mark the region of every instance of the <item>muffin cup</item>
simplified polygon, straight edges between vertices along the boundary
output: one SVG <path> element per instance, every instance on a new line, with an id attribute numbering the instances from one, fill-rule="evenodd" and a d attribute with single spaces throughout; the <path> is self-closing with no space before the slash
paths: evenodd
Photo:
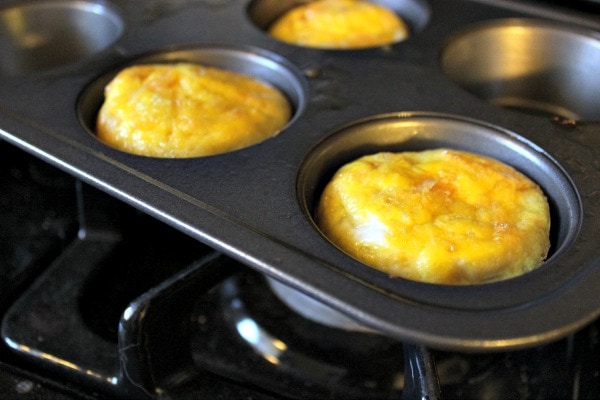
<path id="1" fill-rule="evenodd" d="M 48 0 L 35 2 L 26 2 L 6 8 L 0 9 L 0 78 L 4 77 L 28 74 L 47 70 L 87 60 L 114 44 L 123 33 L 124 24 L 118 12 L 105 2 Z"/>
<path id="2" fill-rule="evenodd" d="M 382 152 L 420 151 L 438 148 L 447 148 L 471 152 L 496 159 L 517 169 L 539 185 L 548 199 L 551 218 L 551 247 L 546 261 L 535 270 L 506 281 L 522 281 L 533 279 L 540 285 L 536 290 L 532 284 L 527 292 L 502 291 L 497 288 L 483 300 L 475 301 L 480 295 L 480 287 L 501 286 L 503 281 L 458 287 L 408 281 L 401 278 L 389 278 L 386 274 L 366 266 L 364 272 L 353 269 L 352 273 L 360 275 L 363 279 L 376 282 L 380 288 L 427 304 L 465 309 L 488 309 L 500 307 L 508 307 L 531 300 L 560 284 L 555 278 L 571 273 L 575 266 L 556 263 L 564 249 L 571 247 L 581 224 L 582 214 L 579 196 L 569 177 L 560 165 L 537 146 L 514 133 L 486 123 L 458 116 L 432 113 L 411 112 L 380 115 L 354 122 L 339 129 L 317 145 L 307 156 L 298 174 L 298 194 L 301 207 L 317 231 L 318 227 L 312 218 L 318 200 L 325 186 L 339 167 L 364 155 Z M 421 287 L 438 286 L 442 289 L 437 296 Z"/>
<path id="3" fill-rule="evenodd" d="M 372 2 L 393 11 L 406 23 L 410 31 L 409 35 L 416 34 L 422 30 L 426 26 L 430 16 L 430 9 L 428 3 L 422 0 L 403 0 L 399 1 L 387 0 L 373 0 Z M 293 8 L 308 2 L 304 0 L 252 0 L 249 5 L 247 11 L 250 20 L 261 30 L 266 32 L 275 21 L 285 13 Z"/>
<path id="4" fill-rule="evenodd" d="M 570 27 L 546 21 L 525 19 L 503 19 L 476 24 L 454 33 L 448 40 L 442 51 L 441 58 L 442 69 L 447 76 L 463 88 L 477 96 L 496 105 L 544 115 L 557 116 L 574 120 L 600 121 L 600 80 L 597 75 L 600 62 L 600 34 L 594 31 Z"/>
<path id="5" fill-rule="evenodd" d="M 195 63 L 205 66 L 217 68 L 247 75 L 272 85 L 282 92 L 288 100 L 292 108 L 292 116 L 282 130 L 294 122 L 302 113 L 306 104 L 307 89 L 301 72 L 290 63 L 284 59 L 264 50 L 253 48 L 217 46 L 205 45 L 165 50 L 138 57 L 102 75 L 93 81 L 82 93 L 79 99 L 77 108 L 80 121 L 86 130 L 96 138 L 95 129 L 97 114 L 104 100 L 104 89 L 119 71 L 128 66 L 146 64 Z M 273 132 L 274 135 L 280 132 Z"/>

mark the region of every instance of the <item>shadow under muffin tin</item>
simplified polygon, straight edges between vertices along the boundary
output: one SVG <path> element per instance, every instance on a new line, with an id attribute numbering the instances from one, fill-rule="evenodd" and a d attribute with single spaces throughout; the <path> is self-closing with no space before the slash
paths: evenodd
<path id="1" fill-rule="evenodd" d="M 600 257 L 596 236 L 600 229 L 600 170 L 599 166 L 600 128 L 600 21 L 592 16 L 515 2 L 420 0 L 377 1 L 403 16 L 412 30 L 409 39 L 389 46 L 359 50 L 318 50 L 278 42 L 264 32 L 271 21 L 296 2 L 259 0 L 135 1 L 121 2 L 64 1 L 0 2 L 0 135 L 8 141 L 249 266 L 320 301 L 368 327 L 399 339 L 446 349 L 495 350 L 525 347 L 558 339 L 582 327 L 600 314 L 600 301 L 596 293 L 600 280 Z M 391 278 L 348 257 L 322 237 L 312 220 L 312 210 L 323 185 L 337 167 L 363 154 L 386 150 L 421 150 L 444 146 L 491 156 L 520 170 L 540 185 L 550 201 L 552 223 L 550 256 L 537 270 L 507 281 L 464 287 L 436 285 Z M 285 93 L 294 107 L 294 116 L 281 134 L 249 148 L 215 156 L 185 159 L 158 159 L 128 154 L 106 146 L 94 137 L 94 120 L 102 99 L 102 88 L 119 69 L 136 63 L 190 61 L 242 72 L 270 82 Z"/>

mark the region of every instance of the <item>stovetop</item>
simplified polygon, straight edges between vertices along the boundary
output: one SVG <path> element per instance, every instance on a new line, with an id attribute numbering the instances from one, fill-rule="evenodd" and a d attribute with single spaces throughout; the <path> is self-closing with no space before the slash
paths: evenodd
<path id="1" fill-rule="evenodd" d="M 321 325 L 292 312 L 270 291 L 264 277 L 138 211 L 86 185 L 6 143 L 0 141 L 1 229 L 1 310 L 4 317 L 3 336 L 9 339 L 0 349 L 0 388 L 6 399 L 87 399 L 144 398 L 144 390 L 132 390 L 130 383 L 147 385 L 150 378 L 162 385 L 164 398 L 181 399 L 292 399 L 315 398 L 400 399 L 406 374 L 403 344 L 385 336 L 346 331 Z M 442 396 L 447 399 L 588 399 L 600 397 L 598 323 L 594 323 L 566 339 L 527 350 L 484 354 L 432 351 Z M 136 364 L 144 358 L 130 351 L 141 337 L 149 342 L 150 355 L 165 365 L 149 367 Z M 142 326 L 120 322 L 122 313 L 139 314 L 140 309 L 152 316 Z M 221 270 L 210 285 L 197 278 L 199 262 L 212 275 Z"/>
<path id="2" fill-rule="evenodd" d="M 49 293 L 25 302 L 15 317 L 22 326 L 28 324 L 26 332 L 6 335 L 18 342 L 31 340 L 43 348 L 48 338 L 56 341 L 44 355 L 33 355 L 22 347 L 16 355 L 4 342 L 0 348 L 0 391 L 3 399 L 114 399 L 115 394 L 108 384 L 104 387 L 85 381 L 86 371 L 79 370 L 73 365 L 60 369 L 71 360 L 87 361 L 100 371 L 109 370 L 117 364 L 117 331 L 120 315 L 129 302 L 189 262 L 210 250 L 191 239 L 88 186 L 4 142 L 0 141 L 0 294 L 0 312 L 4 317 L 11 306 L 40 280 L 44 281 L 47 273 L 74 243 L 83 244 L 85 254 L 77 256 L 79 263 L 70 267 L 73 271 L 57 272 L 61 277 L 54 287 L 48 287 Z M 226 379 L 218 380 L 205 377 L 196 382 L 197 387 L 184 398 L 241 398 L 272 399 L 269 395 Z M 77 271 L 90 274 L 85 279 L 77 278 Z M 4 334 L 13 329 L 9 323 L 4 326 Z M 76 326 L 77 331 L 64 332 Z M 70 288 L 74 283 L 81 287 Z"/>

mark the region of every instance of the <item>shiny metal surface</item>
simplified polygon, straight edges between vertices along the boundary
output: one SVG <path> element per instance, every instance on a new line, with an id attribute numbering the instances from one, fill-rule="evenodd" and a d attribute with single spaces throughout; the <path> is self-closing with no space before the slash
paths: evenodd
<path id="1" fill-rule="evenodd" d="M 566 26 L 545 21 L 521 19 L 510 19 L 482 23 L 466 28 L 449 38 L 441 56 L 441 65 L 445 74 L 463 88 L 479 97 L 499 106 L 524 110 L 531 112 L 564 117 L 575 120 L 600 121 L 600 81 L 598 72 L 600 64 L 600 33 Z"/>

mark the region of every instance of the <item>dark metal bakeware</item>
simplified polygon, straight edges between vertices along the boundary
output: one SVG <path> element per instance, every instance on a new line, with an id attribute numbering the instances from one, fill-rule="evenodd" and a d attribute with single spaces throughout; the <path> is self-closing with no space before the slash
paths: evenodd
<path id="1" fill-rule="evenodd" d="M 410 39 L 387 47 L 354 51 L 323 51 L 282 44 L 268 37 L 249 15 L 251 1 L 204 1 L 188 2 L 97 2 L 92 12 L 107 13 L 120 35 L 103 49 L 94 49 L 76 60 L 49 67 L 2 70 L 0 77 L 0 133 L 3 138 L 226 254 L 325 303 L 369 327 L 399 339 L 445 349 L 494 350 L 524 347 L 555 340 L 582 327 L 600 314 L 598 295 L 600 256 L 595 236 L 600 230 L 597 215 L 600 209 L 599 134 L 598 121 L 577 121 L 568 116 L 551 116 L 499 107 L 461 87 L 446 75 L 439 59 L 455 34 L 482 22 L 525 24 L 541 22 L 575 31 L 575 37 L 598 42 L 600 25 L 597 16 L 521 2 L 419 0 L 417 9 L 421 12 Z M 537 178 L 549 197 L 553 214 L 552 251 L 549 260 L 536 271 L 508 281 L 467 287 L 431 285 L 390 278 L 360 264 L 333 247 L 314 227 L 309 214 L 319 185 L 334 166 L 351 155 L 388 146 L 395 148 L 426 148 L 442 145 L 472 149 L 498 157 Z M 252 147 L 223 155 L 192 159 L 157 159 L 127 154 L 106 146 L 94 138 L 90 116 L 96 104 L 99 83 L 122 66 L 144 60 L 169 61 L 208 51 L 235 53 L 234 60 L 257 60 L 261 77 L 270 79 L 269 69 L 280 75 L 296 109 L 296 117 L 280 135 Z M 389 141 L 374 134 L 372 144 L 338 139 L 363 124 L 391 132 Z M 408 136 L 403 126 L 416 121 L 417 126 L 435 127 L 433 136 L 422 130 Z M 90 3 L 61 1 L 53 4 L 82 6 Z M 18 3 L 0 2 L 3 10 Z M 316 164 L 323 176 L 306 166 Z M 446 125 L 453 134 L 444 135 Z M 469 133 L 461 137 L 462 127 Z"/>

